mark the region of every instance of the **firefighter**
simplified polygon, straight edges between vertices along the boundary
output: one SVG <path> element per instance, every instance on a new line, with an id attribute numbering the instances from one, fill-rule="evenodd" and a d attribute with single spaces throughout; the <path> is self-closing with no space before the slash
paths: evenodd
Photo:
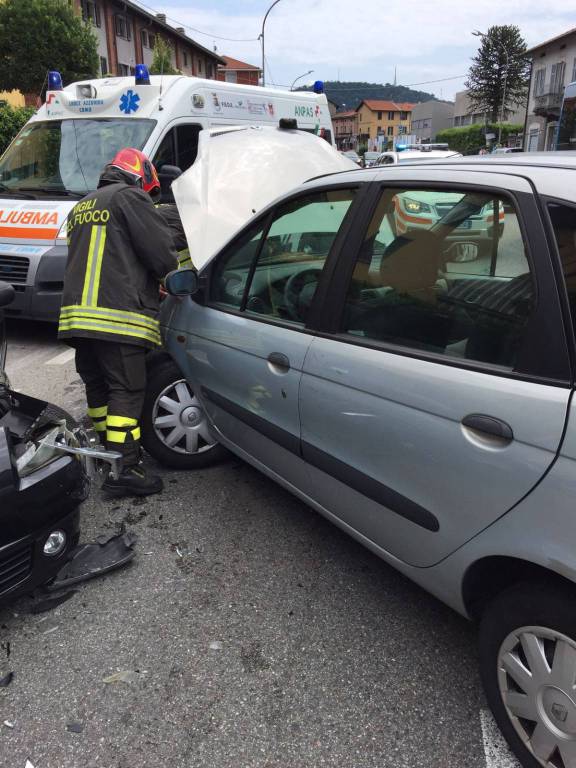
<path id="1" fill-rule="evenodd" d="M 109 476 L 103 484 L 103 490 L 114 496 L 134 495 L 141 496 L 162 492 L 162 479 L 146 474 L 140 459 L 140 418 L 144 400 L 146 377 L 145 357 L 147 351 L 161 344 L 158 318 L 160 281 L 178 266 L 170 232 L 154 206 L 153 199 L 160 196 L 160 185 L 155 168 L 144 154 L 137 149 L 127 148 L 118 152 L 111 163 L 105 167 L 96 190 L 77 203 L 68 216 L 68 254 L 58 335 L 76 349 L 76 369 L 85 384 L 89 415 L 94 427 L 109 449 L 122 452 L 125 467 L 117 480 Z"/>

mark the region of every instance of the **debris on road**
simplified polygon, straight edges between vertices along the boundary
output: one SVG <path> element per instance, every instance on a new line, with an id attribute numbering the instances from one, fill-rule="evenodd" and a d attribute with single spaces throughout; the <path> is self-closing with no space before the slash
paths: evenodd
<path id="1" fill-rule="evenodd" d="M 8 687 L 14 678 L 15 674 L 14 672 L 10 671 L 2 677 L 0 677 L 0 688 Z"/>
<path id="2" fill-rule="evenodd" d="M 45 588 L 51 592 L 63 589 L 91 579 L 123 566 L 132 560 L 135 555 L 133 547 L 137 540 L 136 535 L 128 532 L 110 536 L 103 535 L 98 537 L 94 543 L 81 544 L 72 551 L 68 560 L 50 585 Z"/>
<path id="3" fill-rule="evenodd" d="M 14 727 L 14 723 L 8 720 L 5 720 L 3 723 L 4 726 L 10 729 L 13 729 Z"/>
<path id="4" fill-rule="evenodd" d="M 212 650 L 222 650 L 223 646 L 222 642 L 218 641 L 214 641 L 210 643 L 209 648 Z"/>
<path id="5" fill-rule="evenodd" d="M 84 728 L 83 724 L 79 722 L 71 722 L 66 725 L 66 730 L 69 732 L 78 734 L 83 732 Z"/>
<path id="6" fill-rule="evenodd" d="M 107 677 L 103 678 L 103 683 L 110 684 L 120 682 L 130 683 L 136 681 L 142 673 L 137 670 L 125 670 L 114 673 Z"/>

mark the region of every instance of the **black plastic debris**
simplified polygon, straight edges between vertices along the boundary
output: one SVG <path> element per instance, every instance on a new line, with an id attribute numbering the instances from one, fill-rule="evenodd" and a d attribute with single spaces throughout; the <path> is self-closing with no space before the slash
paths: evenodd
<path id="1" fill-rule="evenodd" d="M 117 535 L 107 536 L 103 535 L 98 537 L 95 542 L 81 544 L 70 553 L 68 560 L 59 572 L 52 583 L 45 588 L 49 591 L 53 592 L 66 589 L 74 585 L 102 575 L 125 565 L 133 559 L 135 555 L 133 547 L 137 539 L 137 535 L 127 532 Z"/>
<path id="2" fill-rule="evenodd" d="M 40 592 L 35 595 L 29 611 L 32 615 L 36 615 L 44 613 L 54 609 L 68 600 L 76 594 L 76 590 L 67 590 L 69 591 L 54 593 L 48 593 Z"/>
<path id="3" fill-rule="evenodd" d="M 14 678 L 14 672 L 10 671 L 2 677 L 0 677 L 0 688 L 8 687 Z"/>
<path id="4" fill-rule="evenodd" d="M 69 732 L 78 734 L 83 732 L 84 728 L 83 724 L 79 722 L 71 722 L 66 725 L 66 730 Z"/>

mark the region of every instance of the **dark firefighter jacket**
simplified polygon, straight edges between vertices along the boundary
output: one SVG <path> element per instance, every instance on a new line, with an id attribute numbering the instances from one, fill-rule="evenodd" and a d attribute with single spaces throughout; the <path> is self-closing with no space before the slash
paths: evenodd
<path id="1" fill-rule="evenodd" d="M 192 268 L 193 266 L 182 222 L 176 205 L 172 204 L 160 204 L 155 207 L 169 228 L 172 234 L 174 247 L 177 253 L 179 268 Z"/>
<path id="2" fill-rule="evenodd" d="M 159 300 L 159 281 L 178 266 L 170 232 L 155 208 L 149 195 L 131 183 L 130 177 L 117 169 L 109 168 L 102 174 L 98 189 L 78 202 L 68 216 L 68 258 L 65 275 L 58 334 L 63 339 L 82 337 L 110 340 L 149 347 L 161 344 L 158 320 Z"/>

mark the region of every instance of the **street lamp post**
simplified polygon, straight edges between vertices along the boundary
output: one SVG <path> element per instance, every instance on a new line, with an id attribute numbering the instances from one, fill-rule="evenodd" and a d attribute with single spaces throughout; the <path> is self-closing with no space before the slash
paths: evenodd
<path id="1" fill-rule="evenodd" d="M 265 86 L 265 26 L 267 18 L 274 6 L 277 5 L 280 0 L 275 0 L 270 6 L 267 11 L 263 19 L 261 32 L 260 36 L 262 47 L 262 85 Z"/>
<path id="2" fill-rule="evenodd" d="M 294 86 L 297 81 L 308 75 L 313 73 L 315 71 L 313 70 L 309 70 L 308 72 L 304 73 L 296 78 L 292 83 L 290 87 L 290 91 L 292 91 Z"/>

